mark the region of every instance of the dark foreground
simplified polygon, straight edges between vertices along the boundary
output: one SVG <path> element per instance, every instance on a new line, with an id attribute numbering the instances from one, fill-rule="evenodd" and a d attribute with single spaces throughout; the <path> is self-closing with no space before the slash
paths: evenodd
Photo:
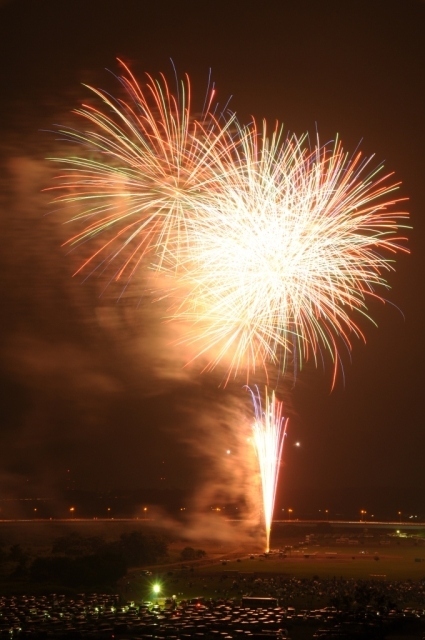
<path id="1" fill-rule="evenodd" d="M 190 602 L 168 601 L 160 604 L 146 603 L 137 606 L 134 602 L 120 603 L 119 596 L 79 594 L 74 600 L 61 595 L 52 594 L 48 596 L 19 596 L 0 599 L 0 638 L 76 640 L 86 638 L 96 639 L 191 640 L 282 640 L 287 637 L 296 640 L 311 638 L 423 638 L 425 633 L 425 611 L 413 609 L 381 611 L 368 607 L 355 611 L 340 611 L 335 607 L 326 607 L 322 609 L 297 611 L 290 607 L 277 606 L 257 608 L 244 606 L 241 602 L 230 600 L 212 600 L 194 599 Z"/>

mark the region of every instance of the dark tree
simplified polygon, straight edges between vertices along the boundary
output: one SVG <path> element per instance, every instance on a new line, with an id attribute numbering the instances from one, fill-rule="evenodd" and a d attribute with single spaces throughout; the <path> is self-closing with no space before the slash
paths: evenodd
<path id="1" fill-rule="evenodd" d="M 69 556 L 73 557 L 92 554 L 98 552 L 105 544 L 103 540 L 99 536 L 85 537 L 77 532 L 71 532 L 70 534 L 54 539 L 52 547 L 52 553 L 55 554 Z"/>
<path id="2" fill-rule="evenodd" d="M 37 558 L 30 567 L 30 577 L 33 582 L 54 584 L 73 587 L 82 586 L 91 588 L 108 585 L 113 585 L 126 574 L 127 566 L 123 558 L 111 553 L 103 553 L 95 555 L 83 556 L 74 559 L 67 557 L 55 557 Z"/>
<path id="3" fill-rule="evenodd" d="M 186 561 L 195 560 L 202 558 L 206 556 L 206 552 L 204 550 L 200 549 L 195 549 L 191 547 L 185 547 L 181 552 L 181 559 Z"/>
<path id="4" fill-rule="evenodd" d="M 124 559 L 120 556 L 113 553 L 105 553 L 77 558 L 75 561 L 75 568 L 79 578 L 78 584 L 82 584 L 88 587 L 95 587 L 101 585 L 115 585 L 117 581 L 126 575 L 127 569 L 127 565 Z"/>
<path id="5" fill-rule="evenodd" d="M 12 546 L 11 545 L 8 557 L 8 561 L 17 563 L 22 566 L 26 566 L 29 560 L 29 556 L 22 548 L 20 544 L 16 544 Z"/>
<path id="6" fill-rule="evenodd" d="M 30 568 L 30 579 L 34 582 L 41 583 L 45 582 L 54 583 L 58 582 L 65 586 L 69 585 L 74 576 L 73 569 L 73 561 L 71 558 L 63 557 L 40 557 L 35 559 Z"/>
<path id="7" fill-rule="evenodd" d="M 110 549 L 121 555 L 129 566 L 139 566 L 146 563 L 154 563 L 160 558 L 167 555 L 167 544 L 165 538 L 157 534 L 144 534 L 138 531 L 133 531 L 135 532 L 122 534 L 117 542 L 111 544 Z"/>

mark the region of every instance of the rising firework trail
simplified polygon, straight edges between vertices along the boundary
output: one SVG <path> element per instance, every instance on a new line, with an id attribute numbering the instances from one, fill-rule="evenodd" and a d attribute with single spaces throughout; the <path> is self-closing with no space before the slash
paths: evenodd
<path id="1" fill-rule="evenodd" d="M 263 509 L 266 538 L 266 552 L 270 551 L 270 537 L 279 470 L 288 421 L 282 416 L 283 407 L 282 403 L 276 399 L 274 390 L 271 394 L 265 388 L 265 404 L 263 409 L 260 392 L 257 387 L 255 391 L 250 389 L 255 412 L 255 420 L 252 428 L 254 448 L 257 456 L 260 474 L 263 503 Z"/>

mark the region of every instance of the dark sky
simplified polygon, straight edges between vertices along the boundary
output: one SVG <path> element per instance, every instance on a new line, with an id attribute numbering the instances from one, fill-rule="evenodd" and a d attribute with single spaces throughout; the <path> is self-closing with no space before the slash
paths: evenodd
<path id="1" fill-rule="evenodd" d="M 425 491 L 424 381 L 424 296 L 425 202 L 424 189 L 425 3 L 418 0 L 299 0 L 248 2 L 244 0 L 191 1 L 95 0 L 12 0 L 0 2 L 0 133 L 2 138 L 1 205 L 1 403 L 0 496 L 14 496 L 30 490 L 52 496 L 71 468 L 76 487 L 96 489 L 186 485 L 198 486 L 206 501 L 215 499 L 215 486 L 234 486 L 235 496 L 248 491 L 249 465 L 240 461 L 231 468 L 222 468 L 228 443 L 235 447 L 250 415 L 241 379 L 219 390 L 217 376 L 184 371 L 178 351 L 169 346 L 159 311 L 135 298 L 116 305 L 112 291 L 99 298 L 99 282 L 71 278 L 78 256 L 68 256 L 60 245 L 68 233 L 42 189 L 49 184 L 53 169 L 44 158 L 62 152 L 55 136 L 46 132 L 56 122 L 69 121 L 69 113 L 87 94 L 81 83 L 115 87 L 107 68 L 117 72 L 116 56 L 125 59 L 139 78 L 144 72 L 172 74 L 171 57 L 181 75 L 188 71 L 194 92 L 203 98 L 210 67 L 223 106 L 231 95 L 231 105 L 242 122 L 254 117 L 283 122 L 288 131 L 319 133 L 323 142 L 339 134 L 347 151 L 360 146 L 367 156 L 372 154 L 402 181 L 401 195 L 408 197 L 413 229 L 409 234 L 410 256 L 399 256 L 396 273 L 390 276 L 389 304 L 371 308 L 379 327 L 363 325 L 368 344 L 355 343 L 351 362 L 345 357 L 345 377 L 330 394 L 329 374 L 307 366 L 292 389 L 282 389 L 291 419 L 280 483 L 280 502 L 295 509 L 310 495 L 320 509 L 342 488 L 357 487 L 364 499 L 359 508 L 385 487 L 421 494 Z M 394 509 L 408 509 L 399 499 L 394 497 Z"/>

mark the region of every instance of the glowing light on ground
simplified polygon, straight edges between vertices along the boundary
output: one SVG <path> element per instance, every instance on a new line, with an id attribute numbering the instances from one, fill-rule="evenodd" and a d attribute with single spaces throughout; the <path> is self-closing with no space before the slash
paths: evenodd
<path id="1" fill-rule="evenodd" d="M 288 421 L 282 416 L 283 404 L 276 399 L 274 390 L 271 394 L 265 388 L 265 403 L 263 408 L 260 391 L 256 387 L 255 391 L 249 389 L 251 393 L 255 411 L 255 420 L 252 428 L 254 445 L 258 461 L 261 481 L 263 510 L 266 536 L 266 553 L 270 548 L 270 536 L 279 471 Z"/>

